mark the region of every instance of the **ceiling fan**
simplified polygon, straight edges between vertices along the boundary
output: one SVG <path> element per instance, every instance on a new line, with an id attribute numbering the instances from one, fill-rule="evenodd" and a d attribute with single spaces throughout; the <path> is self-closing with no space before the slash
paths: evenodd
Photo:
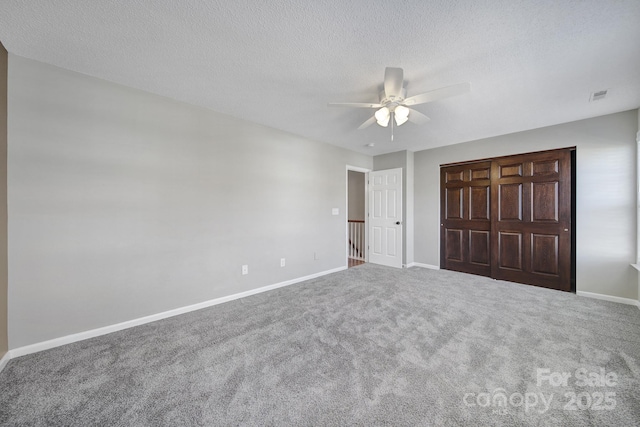
<path id="1" fill-rule="evenodd" d="M 379 94 L 380 103 L 329 103 L 329 106 L 337 106 L 378 109 L 373 116 L 357 128 L 361 130 L 375 123 L 386 128 L 391 121 L 392 133 L 391 139 L 393 140 L 393 123 L 399 126 L 408 121 L 418 124 L 424 123 L 430 120 L 426 115 L 410 107 L 416 105 L 427 103 L 465 93 L 470 91 L 470 83 L 462 83 L 434 90 L 407 98 L 402 68 L 386 67 L 383 87 Z"/>

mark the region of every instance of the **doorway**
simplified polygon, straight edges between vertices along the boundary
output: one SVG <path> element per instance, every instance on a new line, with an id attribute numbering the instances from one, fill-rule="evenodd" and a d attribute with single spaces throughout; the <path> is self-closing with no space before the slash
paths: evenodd
<path id="1" fill-rule="evenodd" d="M 403 198 L 402 194 L 403 184 L 403 168 L 381 170 L 372 172 L 366 169 L 347 166 L 346 180 L 347 198 L 346 250 L 347 266 L 352 267 L 366 263 L 370 263 L 399 268 L 403 267 Z"/>
<path id="2" fill-rule="evenodd" d="M 347 266 L 350 268 L 366 263 L 368 257 L 367 244 L 367 172 L 360 169 L 356 170 L 348 168 L 347 173 Z"/>

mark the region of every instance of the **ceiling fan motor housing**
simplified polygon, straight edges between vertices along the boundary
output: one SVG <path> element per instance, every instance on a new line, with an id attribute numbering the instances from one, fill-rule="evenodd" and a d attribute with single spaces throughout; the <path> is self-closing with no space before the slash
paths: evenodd
<path id="1" fill-rule="evenodd" d="M 379 93 L 380 104 L 389 108 L 390 109 L 401 103 L 406 97 L 406 88 L 403 87 L 398 97 L 391 96 L 387 97 L 384 88 Z"/>

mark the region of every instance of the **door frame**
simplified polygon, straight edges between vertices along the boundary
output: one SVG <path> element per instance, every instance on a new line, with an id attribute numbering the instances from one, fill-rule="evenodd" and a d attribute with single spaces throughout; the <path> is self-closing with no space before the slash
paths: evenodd
<path id="1" fill-rule="evenodd" d="M 365 238 L 364 257 L 366 263 L 369 263 L 369 233 L 368 229 L 369 221 L 369 173 L 372 169 L 355 166 L 347 164 L 345 174 L 345 186 L 346 190 L 345 211 L 345 242 L 344 246 L 345 250 L 345 266 L 349 266 L 349 251 L 348 247 L 349 237 L 349 227 L 348 223 L 349 213 L 348 209 L 349 207 L 349 171 L 364 173 L 365 177 L 365 186 L 364 191 L 365 199 L 364 216 L 365 220 L 364 229 Z"/>

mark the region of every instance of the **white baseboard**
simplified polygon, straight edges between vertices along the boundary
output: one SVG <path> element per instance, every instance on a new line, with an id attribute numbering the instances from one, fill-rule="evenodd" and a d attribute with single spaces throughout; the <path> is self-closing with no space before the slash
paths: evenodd
<path id="1" fill-rule="evenodd" d="M 2 371 L 8 363 L 12 357 L 10 352 L 8 351 L 0 360 L 0 372 L 2 372 Z"/>
<path id="2" fill-rule="evenodd" d="M 25 346 L 10 350 L 2 360 L 7 359 L 5 363 L 12 358 L 18 357 L 87 339 L 111 333 L 171 317 L 216 305 L 238 299 L 276 289 L 344 270 L 347 270 L 347 266 L 342 266 L 337 268 L 282 282 L 247 291 L 206 301 L 199 303 L 119 323 L 46 341 Z"/>
<path id="3" fill-rule="evenodd" d="M 439 270 L 440 268 L 439 266 L 428 264 L 414 262 L 407 264 L 407 268 L 414 267 L 418 267 L 430 269 Z"/>
<path id="4" fill-rule="evenodd" d="M 640 308 L 640 301 L 632 299 L 606 295 L 602 294 L 581 291 L 577 291 L 576 294 L 580 296 L 603 300 L 630 305 L 634 305 Z"/>

